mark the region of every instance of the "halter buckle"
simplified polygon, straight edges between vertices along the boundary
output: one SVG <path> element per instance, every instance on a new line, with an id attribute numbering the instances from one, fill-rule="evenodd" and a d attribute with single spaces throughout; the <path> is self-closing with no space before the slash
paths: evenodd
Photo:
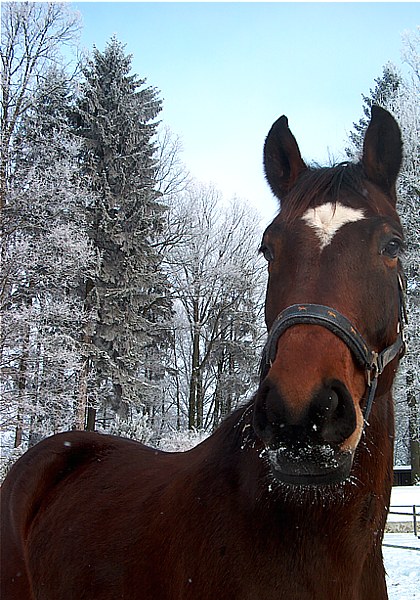
<path id="1" fill-rule="evenodd" d="M 378 360 L 379 356 L 378 352 L 372 351 L 372 356 L 370 364 L 367 368 L 367 383 L 370 388 L 371 386 L 373 381 L 376 380 L 381 373 L 381 369 L 380 369 Z"/>

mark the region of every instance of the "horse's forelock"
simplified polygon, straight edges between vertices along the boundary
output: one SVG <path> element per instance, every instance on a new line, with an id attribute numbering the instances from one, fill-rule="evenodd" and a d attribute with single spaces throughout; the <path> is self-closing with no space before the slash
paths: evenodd
<path id="1" fill-rule="evenodd" d="M 300 217 L 310 208 L 314 208 L 328 202 L 337 203 L 345 194 L 347 198 L 353 196 L 359 205 L 369 203 L 369 199 L 365 191 L 363 169 L 360 164 L 344 162 L 331 167 L 310 167 L 300 175 L 295 185 L 281 203 L 281 216 L 284 221 L 291 222 Z"/>

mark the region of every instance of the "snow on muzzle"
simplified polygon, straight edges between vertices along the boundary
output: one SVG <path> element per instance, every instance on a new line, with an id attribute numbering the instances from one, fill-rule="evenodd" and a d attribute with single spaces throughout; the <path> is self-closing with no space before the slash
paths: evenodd
<path id="1" fill-rule="evenodd" d="M 354 452 L 360 437 L 363 419 L 358 418 L 352 396 L 344 383 L 337 380 L 327 380 L 311 395 L 309 401 L 291 403 L 279 387 L 267 377 L 261 384 L 256 397 L 254 412 L 254 430 L 266 447 L 268 459 L 275 478 L 287 484 L 306 485 L 329 485 L 343 481 L 349 477 L 353 461 Z"/>

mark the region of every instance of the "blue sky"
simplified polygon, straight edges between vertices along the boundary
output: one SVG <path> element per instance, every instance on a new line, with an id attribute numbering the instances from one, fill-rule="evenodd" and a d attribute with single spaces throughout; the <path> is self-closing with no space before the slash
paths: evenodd
<path id="1" fill-rule="evenodd" d="M 235 195 L 248 200 L 258 208 L 266 223 L 273 215 L 277 206 L 265 182 L 262 167 L 262 149 L 265 137 L 273 121 L 285 113 L 306 160 L 327 163 L 330 155 L 341 161 L 348 133 L 361 115 L 362 106 L 361 93 L 367 94 L 389 60 L 404 70 L 401 60 L 401 34 L 406 30 L 414 30 L 420 21 L 420 12 L 418 3 L 264 3 L 242 2 L 229 3 L 125 2 L 78 2 L 71 4 L 81 12 L 83 23 L 81 45 L 89 51 L 95 44 L 100 51 L 113 34 L 126 45 L 127 52 L 133 55 L 133 71 L 159 89 L 164 103 L 161 118 L 183 142 L 183 159 L 193 176 L 204 182 L 213 183 L 227 199 Z"/>

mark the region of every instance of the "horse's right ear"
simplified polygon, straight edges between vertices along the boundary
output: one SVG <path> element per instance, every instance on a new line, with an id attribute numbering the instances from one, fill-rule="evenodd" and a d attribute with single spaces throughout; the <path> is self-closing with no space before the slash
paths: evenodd
<path id="1" fill-rule="evenodd" d="M 401 166 L 402 158 L 402 146 L 401 133 L 398 125 L 395 120 L 389 112 L 379 106 L 373 105 L 371 109 L 371 119 L 365 135 L 363 150 L 362 163 L 366 174 L 369 179 L 378 186 L 396 202 L 396 198 L 395 183 Z"/>
<path id="2" fill-rule="evenodd" d="M 267 180 L 274 194 L 281 200 L 293 186 L 300 173 L 307 168 L 301 156 L 299 148 L 295 139 L 288 126 L 288 121 L 286 116 L 281 116 L 273 125 L 267 136 L 264 147 L 264 167 Z"/>

